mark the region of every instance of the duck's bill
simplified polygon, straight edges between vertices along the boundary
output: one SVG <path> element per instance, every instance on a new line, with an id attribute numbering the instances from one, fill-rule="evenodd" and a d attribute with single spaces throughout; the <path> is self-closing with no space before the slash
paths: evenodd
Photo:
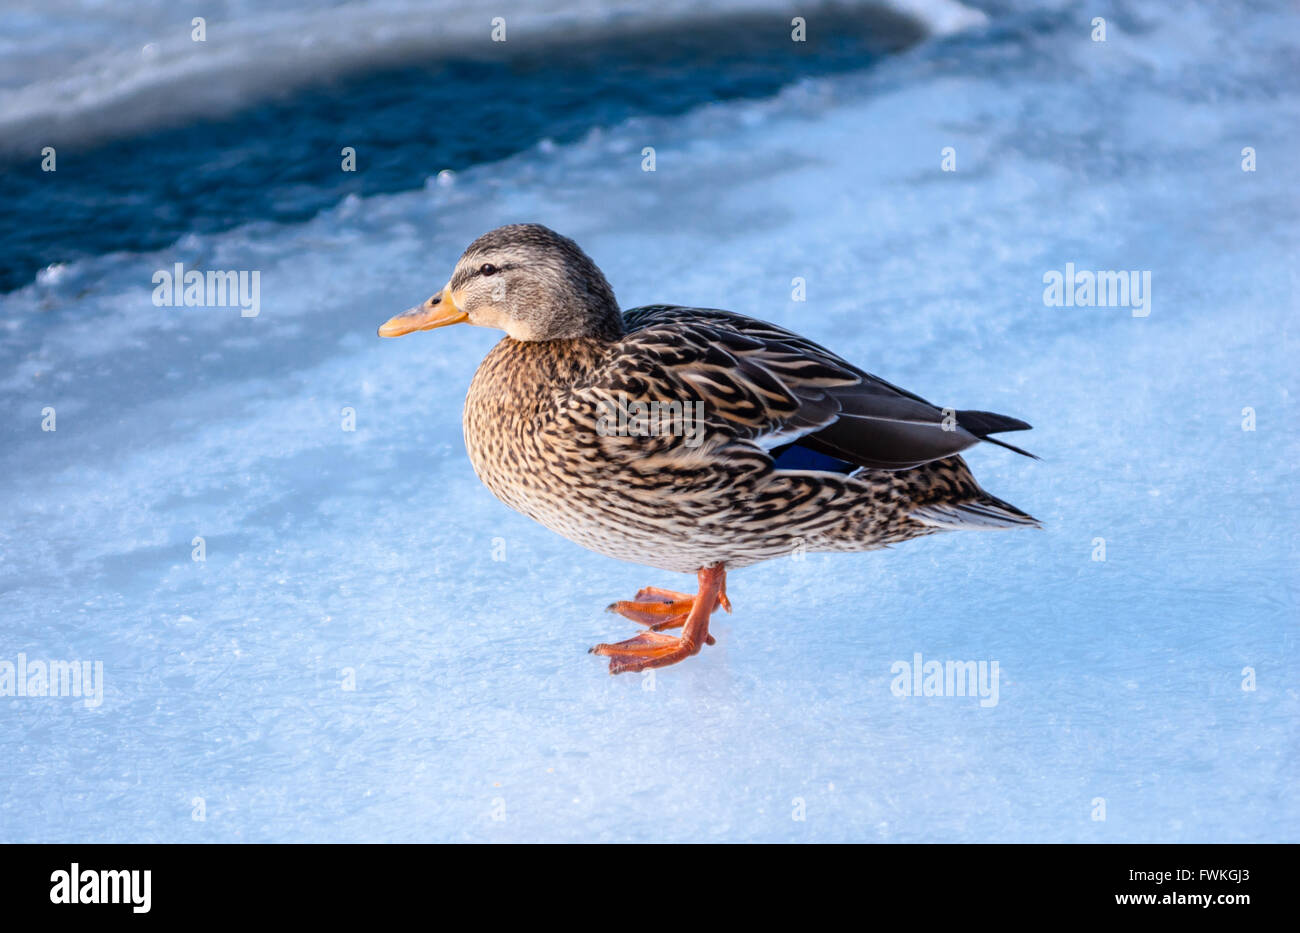
<path id="1" fill-rule="evenodd" d="M 433 329 L 463 322 L 468 320 L 468 315 L 458 308 L 449 287 L 445 288 L 421 304 L 392 317 L 382 324 L 378 330 L 378 335 L 382 337 L 398 337 L 416 331 Z"/>

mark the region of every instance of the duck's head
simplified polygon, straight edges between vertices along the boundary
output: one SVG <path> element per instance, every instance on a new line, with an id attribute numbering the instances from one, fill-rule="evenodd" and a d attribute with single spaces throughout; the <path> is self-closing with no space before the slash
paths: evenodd
<path id="1" fill-rule="evenodd" d="M 475 239 L 460 257 L 447 284 L 427 301 L 389 319 L 378 330 L 379 335 L 387 338 L 459 323 L 498 328 L 517 341 L 540 341 L 581 338 L 614 339 L 623 333 L 622 320 L 612 288 L 594 262 L 571 240 L 537 224 L 515 224 L 497 228 Z"/>

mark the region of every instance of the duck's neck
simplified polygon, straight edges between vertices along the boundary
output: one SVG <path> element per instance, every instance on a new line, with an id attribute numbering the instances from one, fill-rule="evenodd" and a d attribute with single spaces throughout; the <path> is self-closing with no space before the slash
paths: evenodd
<path id="1" fill-rule="evenodd" d="M 619 339 L 626 333 L 622 314 L 616 304 L 611 302 L 600 314 L 591 318 L 592 326 L 590 332 L 584 335 L 584 339 L 602 342 L 611 342 Z"/>
<path id="2" fill-rule="evenodd" d="M 588 340 L 608 343 L 620 339 L 625 333 L 623 317 L 611 295 L 606 298 L 592 297 L 584 303 L 575 301 L 565 302 L 560 310 L 553 310 L 545 315 L 545 325 L 540 329 L 534 326 L 526 327 L 521 331 L 532 342 L 544 342 L 559 343 L 575 340 Z"/>
<path id="3" fill-rule="evenodd" d="M 484 362 L 484 366 L 508 373 L 507 380 L 518 394 L 531 396 L 558 385 L 569 386 L 579 381 L 607 358 L 609 340 L 593 337 L 584 337 L 543 341 L 519 341 L 506 336 Z"/>

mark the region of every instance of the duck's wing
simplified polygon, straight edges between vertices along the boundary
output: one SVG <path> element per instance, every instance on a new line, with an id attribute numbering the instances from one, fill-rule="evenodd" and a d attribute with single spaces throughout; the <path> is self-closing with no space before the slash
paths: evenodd
<path id="1" fill-rule="evenodd" d="M 639 399 L 703 402 L 706 428 L 718 429 L 769 452 L 776 459 L 793 447 L 833 458 L 851 466 L 900 470 L 952 456 L 996 432 L 1029 429 L 1025 422 L 986 412 L 945 410 L 863 371 L 817 344 L 775 325 L 726 311 L 670 306 L 648 306 L 625 313 L 626 334 L 613 358 L 596 374 L 593 384 L 599 392 Z"/>

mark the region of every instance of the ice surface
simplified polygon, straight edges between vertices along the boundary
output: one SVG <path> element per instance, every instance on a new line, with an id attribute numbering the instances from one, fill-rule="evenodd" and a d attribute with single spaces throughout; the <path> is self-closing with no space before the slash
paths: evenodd
<path id="1" fill-rule="evenodd" d="M 1296 256 L 1300 95 L 1295 87 L 1295 10 L 1246 15 L 1185 5 L 1108 7 L 1108 42 L 1090 42 L 1089 14 L 1000 14 L 988 30 L 926 44 L 865 74 L 800 83 L 777 97 L 611 126 L 574 145 L 545 145 L 417 192 L 345 201 L 306 224 L 188 237 L 159 254 L 105 256 L 57 268 L 0 301 L 0 392 L 5 410 L 0 511 L 0 657 L 102 659 L 107 688 L 96 710 L 70 699 L 1 698 L 0 838 L 7 841 L 468 840 L 1297 841 L 1297 745 Z M 492 225 L 539 220 L 577 239 L 606 271 L 624 306 L 663 301 L 731 308 L 795 328 L 881 376 L 946 405 L 1006 412 L 1036 425 L 1023 442 L 1042 463 L 987 446 L 968 457 L 985 487 L 1043 519 L 1045 531 L 934 536 L 884 552 L 777 561 L 735 574 L 728 585 L 737 611 L 714 622 L 718 645 L 654 678 L 610 677 L 585 648 L 636 628 L 600 608 L 648 583 L 686 589 L 692 581 L 592 555 L 506 509 L 476 481 L 463 453 L 459 410 L 469 378 L 496 335 L 464 328 L 381 342 L 375 325 L 438 288 L 465 243 Z M 149 276 L 172 263 L 262 271 L 262 313 L 153 307 Z M 1070 262 L 1082 269 L 1152 270 L 1152 311 L 1044 307 L 1042 275 Z M 891 695 L 892 663 L 923 657 L 1000 662 L 1000 702 Z M 640 171 L 642 146 L 657 147 L 657 172 Z M 942 147 L 956 148 L 957 172 L 940 171 Z M 39 430 L 44 406 L 57 409 L 57 432 Z M 207 563 L 190 560 L 193 536 L 206 538 Z M 1240 170 L 1244 146 L 1258 151 L 1258 172 Z M 807 302 L 790 301 L 793 277 L 807 279 Z M 343 408 L 356 409 L 356 432 L 341 430 Z M 1257 431 L 1242 431 L 1244 407 L 1257 412 Z"/>

